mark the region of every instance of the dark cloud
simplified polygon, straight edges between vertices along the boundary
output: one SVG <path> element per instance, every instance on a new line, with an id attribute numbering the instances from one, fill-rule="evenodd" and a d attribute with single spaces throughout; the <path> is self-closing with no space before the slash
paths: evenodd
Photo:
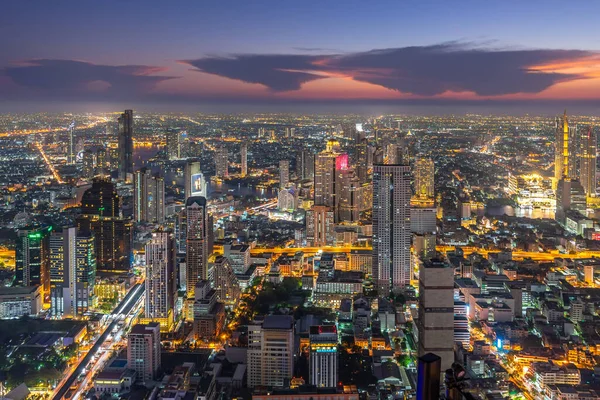
<path id="1" fill-rule="evenodd" d="M 576 79 L 581 76 L 568 74 L 533 71 L 532 67 L 560 60 L 575 60 L 595 55 L 591 52 L 578 50 L 498 50 L 472 47 L 468 44 L 447 43 L 438 45 L 382 49 L 342 55 L 329 54 L 325 55 L 235 55 L 227 58 L 209 57 L 184 62 L 204 72 L 252 83 L 260 83 L 275 91 L 298 90 L 303 83 L 320 78 L 322 74 L 343 74 L 359 81 L 371 83 L 402 92 L 426 96 L 436 95 L 449 91 L 471 91 L 483 96 L 491 96 L 516 93 L 537 93 L 560 81 Z"/>
<path id="2" fill-rule="evenodd" d="M 2 69 L 2 75 L 10 79 L 12 86 L 11 90 L 17 95 L 26 96 L 42 97 L 48 95 L 54 98 L 65 99 L 91 98 L 98 99 L 133 99 L 143 95 L 154 89 L 158 83 L 174 77 L 152 75 L 163 71 L 163 68 L 149 66 L 135 65 L 116 66 L 100 65 L 74 60 L 59 60 L 42 59 L 29 61 Z"/>
<path id="3" fill-rule="evenodd" d="M 193 60 L 183 60 L 182 62 L 194 67 L 200 71 L 249 83 L 256 83 L 264 85 L 273 90 L 279 91 L 298 90 L 303 83 L 323 78 L 323 76 L 310 72 L 315 69 L 313 62 L 320 60 L 321 56 L 301 55 L 238 55 L 230 57 L 209 57 Z"/>

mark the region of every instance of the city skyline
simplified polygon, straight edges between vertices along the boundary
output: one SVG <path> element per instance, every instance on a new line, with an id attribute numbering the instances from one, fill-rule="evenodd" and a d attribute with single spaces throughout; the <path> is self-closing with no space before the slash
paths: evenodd
<path id="1" fill-rule="evenodd" d="M 98 104 L 113 110 L 122 105 L 142 109 L 211 106 L 228 111 L 234 105 L 260 105 L 266 110 L 279 110 L 285 104 L 346 103 L 366 106 L 401 105 L 478 106 L 484 102 L 502 106 L 518 103 L 528 105 L 558 101 L 571 103 L 600 101 L 600 58 L 591 15 L 598 14 L 600 6 L 583 2 L 568 4 L 573 13 L 563 10 L 562 3 L 484 4 L 469 2 L 463 8 L 436 1 L 425 4 L 382 2 L 374 6 L 355 2 L 323 5 L 249 4 L 235 2 L 235 7 L 184 2 L 176 8 L 154 3 L 143 7 L 139 2 L 110 6 L 37 3 L 33 11 L 11 6 L 1 32 L 0 47 L 6 49 L 0 57 L 0 110 L 17 111 L 26 105 L 40 111 L 64 111 L 97 108 Z M 571 27 L 567 32 L 549 29 L 557 19 Z M 54 104 L 43 107 L 42 102 L 52 99 Z"/>

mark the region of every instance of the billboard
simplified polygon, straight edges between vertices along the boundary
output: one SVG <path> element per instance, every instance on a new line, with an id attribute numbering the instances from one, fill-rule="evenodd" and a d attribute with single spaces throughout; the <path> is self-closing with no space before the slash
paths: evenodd
<path id="1" fill-rule="evenodd" d="M 191 177 L 191 195 L 194 196 L 206 196 L 206 188 L 203 176 L 200 172 L 196 174 L 192 174 Z"/>

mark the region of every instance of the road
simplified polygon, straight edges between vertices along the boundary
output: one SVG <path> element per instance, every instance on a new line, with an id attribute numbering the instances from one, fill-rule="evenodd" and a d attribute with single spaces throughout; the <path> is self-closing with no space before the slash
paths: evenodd
<path id="1" fill-rule="evenodd" d="M 111 321 L 105 330 L 99 337 L 91 348 L 79 363 L 72 371 L 68 378 L 62 381 L 56 389 L 51 399 L 58 400 L 62 399 L 84 368 L 90 361 L 104 343 L 119 321 L 123 321 L 121 315 L 129 314 L 133 309 L 144 292 L 145 286 L 141 283 L 134 285 L 127 295 L 119 304 L 111 314 L 110 317 Z"/>

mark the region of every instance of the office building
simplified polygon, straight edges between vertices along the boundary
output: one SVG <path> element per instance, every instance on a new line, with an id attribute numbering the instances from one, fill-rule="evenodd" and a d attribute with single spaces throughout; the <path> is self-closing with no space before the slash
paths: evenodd
<path id="1" fill-rule="evenodd" d="M 337 205 L 336 192 L 336 169 L 347 168 L 348 162 L 348 158 L 347 154 L 341 154 L 339 142 L 330 139 L 327 143 L 326 149 L 315 156 L 314 179 L 314 204 L 318 206 L 327 206 L 332 208 L 335 213 Z"/>
<path id="2" fill-rule="evenodd" d="M 225 244 L 223 247 L 224 252 L 224 256 L 228 259 L 232 269 L 237 274 L 244 274 L 250 266 L 251 262 L 251 255 L 250 250 L 251 250 L 249 245 L 239 245 Z"/>
<path id="3" fill-rule="evenodd" d="M 567 178 L 563 178 L 558 181 L 556 193 L 556 209 L 555 218 L 560 224 L 565 225 L 567 213 L 571 211 L 585 216 L 587 207 L 587 201 L 586 194 L 583 187 L 579 181 Z"/>
<path id="4" fill-rule="evenodd" d="M 292 316 L 284 315 L 270 315 L 261 320 L 256 320 L 248 324 L 247 376 L 248 382 L 248 387 L 253 388 L 258 386 L 273 387 L 288 387 L 293 376 L 294 352 L 294 321 Z"/>
<path id="5" fill-rule="evenodd" d="M 207 197 L 207 185 L 206 180 L 200 169 L 200 161 L 191 161 L 186 164 L 184 170 L 184 194 L 186 199 L 190 197 L 195 196 Z"/>
<path id="6" fill-rule="evenodd" d="M 279 163 L 279 170 L 280 188 L 284 188 L 288 185 L 289 181 L 289 161 L 287 160 L 280 160 Z"/>
<path id="7" fill-rule="evenodd" d="M 136 171 L 134 175 L 134 221 L 139 223 L 143 222 L 154 223 L 163 223 L 165 219 L 165 187 L 164 178 L 156 174 L 152 174 L 149 168 L 144 168 Z"/>
<path id="8" fill-rule="evenodd" d="M 410 180 L 410 167 L 406 165 L 390 165 L 374 164 L 373 183 L 373 278 L 378 289 L 384 292 L 394 289 L 400 289 L 409 284 L 412 277 L 410 253 L 411 240 L 410 223 L 410 199 L 411 195 Z"/>
<path id="9" fill-rule="evenodd" d="M 228 152 L 227 148 L 223 145 L 217 147 L 215 154 L 215 173 L 216 177 L 222 179 L 228 177 Z"/>
<path id="10" fill-rule="evenodd" d="M 298 153 L 296 159 L 296 174 L 299 180 L 314 180 L 315 155 L 311 151 L 303 150 Z"/>
<path id="11" fill-rule="evenodd" d="M 11 319 L 20 318 L 27 315 L 33 317 L 37 316 L 42 309 L 43 297 L 40 284 L 35 286 L 13 287 L 8 287 L 0 286 L 0 319 Z"/>
<path id="12" fill-rule="evenodd" d="M 48 256 L 49 260 L 50 281 L 51 315 L 57 318 L 80 317 L 87 312 L 92 303 L 96 273 L 96 261 L 94 239 L 89 233 L 79 231 L 74 227 L 68 227 L 59 232 L 53 232 L 49 238 Z"/>
<path id="13" fill-rule="evenodd" d="M 167 155 L 169 160 L 175 160 L 180 159 L 182 154 L 181 150 L 182 146 L 184 132 L 175 129 L 167 130 L 166 137 L 166 145 Z"/>
<path id="14" fill-rule="evenodd" d="M 297 200 L 296 189 L 292 187 L 293 188 L 280 188 L 278 195 L 278 210 L 292 212 L 296 210 L 297 206 Z"/>
<path id="15" fill-rule="evenodd" d="M 240 159 L 241 169 L 241 175 L 242 177 L 246 177 L 248 173 L 247 158 L 247 144 L 243 143 L 241 146 L 240 150 L 240 154 L 241 160 Z"/>
<path id="16" fill-rule="evenodd" d="M 415 196 L 422 199 L 434 199 L 434 163 L 431 158 L 417 157 L 415 161 L 414 170 Z"/>
<path id="17" fill-rule="evenodd" d="M 71 165 L 75 164 L 76 161 L 76 157 L 77 153 L 75 148 L 74 127 L 74 122 L 73 122 L 68 126 L 69 136 L 68 150 L 67 159 L 67 164 Z"/>
<path id="18" fill-rule="evenodd" d="M 356 168 L 357 176 L 361 184 L 368 181 L 369 175 L 369 156 L 370 148 L 368 144 L 368 140 L 362 136 L 356 146 Z"/>
<path id="19" fill-rule="evenodd" d="M 335 234 L 334 213 L 330 207 L 316 205 L 306 212 L 306 238 L 309 245 L 316 247 L 333 246 L 335 241 Z"/>
<path id="20" fill-rule="evenodd" d="M 324 326 L 311 326 L 309 332 L 309 383 L 319 388 L 324 387 L 336 388 L 338 380 L 338 335 L 336 325 L 326 325 Z"/>
<path id="21" fill-rule="evenodd" d="M 48 243 L 47 238 L 51 232 L 51 228 L 30 228 L 18 230 L 15 252 L 15 286 L 22 286 L 26 287 L 39 285 L 43 301 L 46 302 L 50 292 L 50 280 L 48 260 Z"/>
<path id="22" fill-rule="evenodd" d="M 336 192 L 338 193 L 337 220 L 339 222 L 359 222 L 361 185 L 359 179 L 353 170 L 348 168 L 336 170 L 337 177 L 336 184 Z"/>
<path id="23" fill-rule="evenodd" d="M 208 280 L 208 231 L 212 226 L 209 227 L 206 208 L 207 204 L 205 197 L 189 197 L 186 202 L 186 223 L 187 227 L 186 244 L 186 279 L 187 295 L 188 299 L 193 299 L 196 283 L 201 280 Z"/>
<path id="24" fill-rule="evenodd" d="M 437 208 L 433 207 L 433 202 L 429 208 L 429 204 L 421 205 L 411 201 L 410 213 L 410 229 L 412 233 L 419 234 L 435 234 L 437 229 L 436 225 L 437 217 L 436 219 L 437 212 Z"/>
<path id="25" fill-rule="evenodd" d="M 130 182 L 133 174 L 133 130 L 134 126 L 133 115 L 133 110 L 125 110 L 118 119 L 118 179 Z"/>
<path id="26" fill-rule="evenodd" d="M 146 289 L 145 298 L 144 319 L 160 323 L 162 331 L 168 331 L 172 327 L 175 316 L 176 287 L 175 266 L 175 246 L 173 236 L 171 232 L 163 231 L 160 230 L 152 233 L 151 240 L 145 245 L 146 273 L 145 283 Z"/>
<path id="27" fill-rule="evenodd" d="M 439 259 L 425 260 L 419 272 L 419 299 L 418 306 L 419 318 L 417 323 L 419 336 L 418 345 L 418 355 L 422 356 L 428 353 L 433 353 L 441 357 L 441 368 L 443 372 L 450 367 L 454 361 L 453 345 L 454 341 L 454 268 L 444 261 Z"/>
<path id="28" fill-rule="evenodd" d="M 594 265 L 588 264 L 589 265 L 584 265 L 584 282 L 589 285 L 594 286 L 595 281 L 594 278 Z"/>
<path id="29" fill-rule="evenodd" d="M 133 326 L 128 336 L 127 359 L 127 367 L 137 372 L 137 380 L 143 384 L 147 384 L 157 378 L 157 374 L 161 365 L 161 354 L 160 327 L 159 323 L 153 322 L 148 324 L 138 324 Z"/>
<path id="30" fill-rule="evenodd" d="M 92 187 L 85 191 L 82 198 L 81 207 L 82 214 L 76 220 L 77 227 L 82 232 L 90 232 L 94 237 L 98 270 L 108 272 L 129 272 L 131 264 L 131 256 L 132 238 L 131 234 L 132 226 L 131 220 L 125 219 L 120 216 L 120 200 L 113 185 L 109 180 L 102 178 L 94 178 Z"/>
<path id="31" fill-rule="evenodd" d="M 200 340 L 213 339 L 220 335 L 224 325 L 225 317 L 224 304 L 218 301 L 218 297 L 217 290 L 212 287 L 210 282 L 206 280 L 199 280 L 196 285 L 194 290 L 193 315 L 193 330 L 195 339 Z"/>
<path id="32" fill-rule="evenodd" d="M 577 152 L 575 150 L 576 141 L 575 139 L 576 129 L 569 126 L 568 118 L 565 110 L 564 114 L 561 118 L 557 117 L 555 123 L 555 159 L 554 172 L 555 182 L 557 182 L 561 179 L 565 178 L 572 179 L 577 179 L 576 168 L 576 156 Z"/>
<path id="33" fill-rule="evenodd" d="M 235 306 L 241 296 L 241 292 L 238 280 L 227 257 L 221 256 L 216 256 L 209 265 L 210 281 L 213 287 L 216 291 L 218 300 L 228 306 Z"/>
<path id="34" fill-rule="evenodd" d="M 580 138 L 579 167 L 580 165 L 580 181 L 587 196 L 595 197 L 596 193 L 596 174 L 597 168 L 596 166 L 597 162 L 596 158 L 597 150 L 597 135 L 590 125 L 587 129 L 582 129 L 582 134 Z"/>

